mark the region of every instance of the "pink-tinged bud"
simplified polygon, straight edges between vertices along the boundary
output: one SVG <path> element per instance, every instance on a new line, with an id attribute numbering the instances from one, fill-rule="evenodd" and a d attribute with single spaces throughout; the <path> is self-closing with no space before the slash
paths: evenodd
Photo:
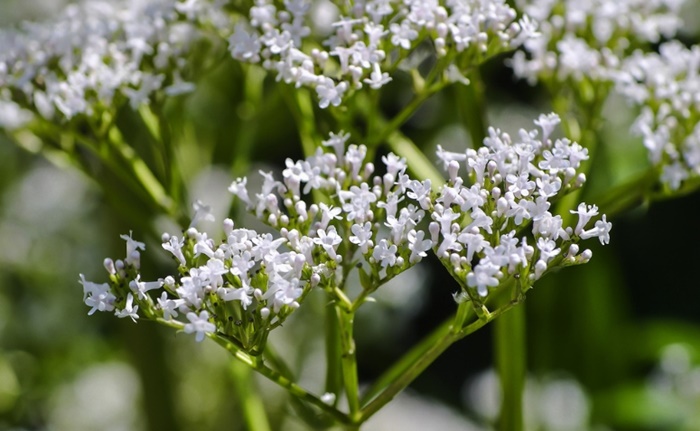
<path id="1" fill-rule="evenodd" d="M 580 255 L 580 256 L 582 263 L 587 263 L 592 257 L 592 251 L 589 249 L 585 249 Z"/>
<path id="2" fill-rule="evenodd" d="M 367 163 L 364 168 L 363 173 L 363 180 L 365 180 L 370 177 L 370 175 L 374 172 L 375 168 L 373 163 Z"/>
<path id="3" fill-rule="evenodd" d="M 455 160 L 451 160 L 448 165 L 448 169 L 449 179 L 454 182 L 458 178 L 459 168 L 459 163 Z"/>
<path id="4" fill-rule="evenodd" d="M 228 218 L 225 218 L 223 222 L 223 228 L 224 232 L 227 236 L 231 234 L 234 228 L 234 223 L 232 219 Z"/>
<path id="5" fill-rule="evenodd" d="M 429 231 L 431 235 L 431 239 L 435 245 L 436 243 L 437 245 L 439 238 L 440 227 L 439 223 L 435 222 L 431 222 L 429 226 Z"/>
<path id="6" fill-rule="evenodd" d="M 114 275 L 116 274 L 116 270 L 115 265 L 113 260 L 109 258 L 105 258 L 103 262 L 104 266 L 108 273 Z"/>
<path id="7" fill-rule="evenodd" d="M 539 279 L 547 268 L 547 263 L 543 260 L 538 260 L 535 265 L 535 279 Z"/>
<path id="8" fill-rule="evenodd" d="M 289 217 L 286 215 L 281 215 L 279 219 L 279 224 L 282 226 L 288 226 L 289 224 Z"/>
<path id="9" fill-rule="evenodd" d="M 268 224 L 272 226 L 277 226 L 278 223 L 278 219 L 276 215 L 274 214 L 270 214 L 268 217 Z"/>

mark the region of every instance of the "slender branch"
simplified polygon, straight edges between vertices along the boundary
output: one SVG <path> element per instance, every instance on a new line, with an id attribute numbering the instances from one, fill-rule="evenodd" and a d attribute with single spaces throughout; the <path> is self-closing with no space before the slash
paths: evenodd
<path id="1" fill-rule="evenodd" d="M 231 342 L 216 334 L 208 334 L 209 337 L 232 354 L 236 359 L 242 362 L 267 378 L 274 383 L 285 389 L 292 395 L 317 407 L 334 418 L 341 423 L 346 424 L 354 424 L 348 415 L 325 403 L 319 398 L 285 377 L 280 373 L 266 366 L 261 360 L 250 355 L 241 350 Z"/>

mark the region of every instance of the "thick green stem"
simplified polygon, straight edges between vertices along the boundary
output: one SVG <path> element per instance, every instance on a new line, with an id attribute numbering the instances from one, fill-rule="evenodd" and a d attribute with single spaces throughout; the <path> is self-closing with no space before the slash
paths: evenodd
<path id="1" fill-rule="evenodd" d="M 343 381 L 348 402 L 349 410 L 349 415 L 352 421 L 356 421 L 360 409 L 359 392 L 359 381 L 357 368 L 356 351 L 355 343 L 353 334 L 354 318 L 354 312 L 349 312 L 338 306 L 335 306 L 339 327 L 340 342 L 342 350 L 341 359 L 342 367 Z"/>
<path id="2" fill-rule="evenodd" d="M 468 77 L 470 81 L 469 85 L 458 85 L 456 91 L 457 99 L 457 107 L 459 115 L 471 138 L 473 147 L 476 148 L 482 145 L 485 137 L 488 123 L 487 116 L 487 111 L 484 93 L 484 86 L 480 76 L 478 68 L 473 68 Z"/>
<path id="3" fill-rule="evenodd" d="M 244 115 L 241 115 L 241 123 L 236 140 L 235 156 L 232 163 L 232 171 L 234 176 L 245 175 L 251 162 L 251 158 L 255 143 L 255 139 L 260 125 L 260 115 L 262 108 L 263 83 L 266 75 L 255 67 L 244 68 L 244 86 L 245 106 Z"/>
<path id="4" fill-rule="evenodd" d="M 326 362 L 327 366 L 326 373 L 325 392 L 339 395 L 342 388 L 342 373 L 340 335 L 339 324 L 335 307 L 328 305 L 325 310 L 326 314 L 325 323 L 325 338 Z M 337 395 L 334 405 L 337 405 L 338 397 Z"/>
<path id="5" fill-rule="evenodd" d="M 525 326 L 525 311 L 524 306 L 519 306 L 497 319 L 494 325 L 494 343 L 496 363 L 500 378 L 502 393 L 502 403 L 497 429 L 505 431 L 519 431 L 523 429 L 523 411 L 522 396 L 524 387 L 526 367 Z"/>
<path id="6" fill-rule="evenodd" d="M 247 430 L 252 431 L 270 431 L 270 426 L 267 420 L 267 415 L 264 408 L 263 403 L 256 388 L 254 388 L 254 382 L 251 369 L 241 362 L 235 361 L 230 364 L 230 370 L 234 389 L 238 398 L 241 403 L 241 408 L 243 419 L 246 425 Z"/>

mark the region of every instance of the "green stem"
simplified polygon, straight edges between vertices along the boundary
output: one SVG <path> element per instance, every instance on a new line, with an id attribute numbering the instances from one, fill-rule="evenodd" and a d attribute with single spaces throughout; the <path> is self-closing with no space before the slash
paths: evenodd
<path id="1" fill-rule="evenodd" d="M 336 394 L 336 399 L 334 403 L 337 407 L 337 403 L 342 387 L 342 366 L 340 358 L 341 357 L 340 332 L 336 308 L 331 305 L 326 307 L 325 326 L 325 338 L 326 361 L 327 365 L 326 374 L 325 391 L 328 393 Z"/>
<path id="2" fill-rule="evenodd" d="M 315 152 L 317 146 L 313 136 L 316 136 L 315 119 L 311 97 L 308 91 L 300 89 L 292 89 L 294 96 L 296 109 L 293 109 L 297 126 L 298 126 L 303 152 L 306 157 L 312 156 Z"/>
<path id="3" fill-rule="evenodd" d="M 360 401 L 364 407 L 367 403 L 372 400 L 394 381 L 396 380 L 410 368 L 422 357 L 450 333 L 455 317 L 451 316 L 414 346 L 395 363 L 381 375 L 363 395 Z"/>
<path id="4" fill-rule="evenodd" d="M 650 190 L 658 182 L 658 172 L 656 168 L 652 167 L 623 183 L 609 190 L 604 194 L 594 200 L 599 207 L 601 213 L 607 214 L 609 217 L 627 210 L 643 203 L 648 197 Z"/>
<path id="5" fill-rule="evenodd" d="M 361 409 L 360 422 L 364 422 L 390 401 L 403 390 L 455 342 L 463 338 L 462 327 L 470 313 L 471 306 L 466 303 L 461 303 L 456 314 L 441 325 L 416 346 L 385 374 L 379 380 L 362 398 L 367 401 L 372 399 Z M 376 394 L 378 394 L 373 400 L 372 397 Z M 380 393 L 379 388 L 383 388 Z"/>
<path id="6" fill-rule="evenodd" d="M 112 147 L 117 153 L 127 164 L 140 185 L 147 191 L 152 201 L 162 209 L 164 213 L 173 216 L 176 214 L 177 210 L 173 202 L 166 192 L 162 185 L 147 165 L 129 145 L 125 143 L 119 130 L 114 126 L 109 132 L 109 141 Z"/>
<path id="7" fill-rule="evenodd" d="M 231 374 L 233 386 L 240 402 L 244 421 L 248 431 L 270 431 L 270 426 L 267 420 L 267 416 L 261 399 L 258 392 L 254 387 L 251 370 L 242 363 L 234 360 L 229 367 Z"/>
<path id="8" fill-rule="evenodd" d="M 411 383 L 443 353 L 455 342 L 461 338 L 460 335 L 451 324 L 448 332 L 441 337 L 422 355 L 418 357 L 395 379 L 375 398 L 364 407 L 361 410 L 360 422 L 364 422 L 378 411 Z"/>
<path id="9" fill-rule="evenodd" d="M 234 176 L 245 175 L 251 162 L 251 156 L 254 148 L 255 140 L 260 124 L 260 115 L 263 108 L 262 98 L 263 96 L 263 85 L 266 74 L 261 72 L 257 67 L 249 66 L 251 67 L 244 67 L 244 97 L 246 109 L 240 119 L 241 122 L 236 142 L 235 156 L 232 165 L 232 172 Z"/>
<path id="10" fill-rule="evenodd" d="M 439 91 L 447 85 L 446 83 L 439 82 L 425 89 L 413 99 L 395 116 L 384 126 L 381 132 L 372 136 L 368 136 L 367 146 L 372 148 L 387 140 L 389 136 L 399 129 L 416 111 L 428 98 Z"/>
<path id="11" fill-rule="evenodd" d="M 523 411 L 522 398 L 525 381 L 526 364 L 525 329 L 525 307 L 519 306 L 502 316 L 495 321 L 494 332 L 495 341 L 494 343 L 496 363 L 500 378 L 502 393 L 502 403 L 497 429 L 505 431 L 519 431 L 523 429 Z"/>
<path id="12" fill-rule="evenodd" d="M 252 356 L 241 350 L 231 342 L 216 334 L 208 334 L 209 337 L 232 354 L 237 359 L 264 376 L 277 385 L 285 389 L 291 394 L 301 400 L 310 403 L 329 415 L 339 422 L 345 424 L 352 424 L 353 422 L 348 416 L 335 408 L 325 403 L 319 398 L 287 378 L 280 373 L 268 367 L 258 358 Z"/>
<path id="13" fill-rule="evenodd" d="M 483 141 L 485 137 L 488 123 L 486 105 L 484 94 L 484 85 L 479 73 L 479 69 L 475 67 L 470 72 L 468 78 L 470 82 L 469 85 L 458 85 L 456 91 L 458 112 L 463 123 L 470 135 L 473 147 L 477 148 L 483 145 Z"/>
<path id="14" fill-rule="evenodd" d="M 336 305 L 335 309 L 337 314 L 340 337 L 340 342 L 342 350 L 341 358 L 343 379 L 344 385 L 349 407 L 349 416 L 354 423 L 358 416 L 360 410 L 359 393 L 359 381 L 357 368 L 356 349 L 353 333 L 354 319 L 354 313 L 346 311 L 342 308 Z"/>

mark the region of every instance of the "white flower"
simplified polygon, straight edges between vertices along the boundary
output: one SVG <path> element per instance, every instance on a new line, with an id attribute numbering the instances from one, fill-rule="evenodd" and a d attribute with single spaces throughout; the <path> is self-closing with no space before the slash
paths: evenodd
<path id="1" fill-rule="evenodd" d="M 146 298 L 146 292 L 160 288 L 164 285 L 162 281 L 145 282 L 140 281 L 140 274 L 137 274 L 137 278 L 129 283 L 129 286 L 133 292 L 137 294 L 138 298 L 142 300 Z"/>
<path id="2" fill-rule="evenodd" d="M 330 105 L 337 106 L 341 104 L 343 95 L 348 88 L 348 84 L 343 81 L 336 85 L 331 78 L 324 78 L 316 87 L 316 91 L 320 100 L 319 101 L 319 108 L 326 108 Z"/>
<path id="3" fill-rule="evenodd" d="M 500 283 L 496 277 L 499 273 L 499 267 L 488 263 L 480 263 L 472 271 L 467 274 L 466 280 L 469 287 L 476 288 L 479 295 L 483 297 L 487 296 L 488 292 L 488 287 L 496 287 Z"/>
<path id="4" fill-rule="evenodd" d="M 397 257 L 396 254 L 398 250 L 396 245 L 391 245 L 383 238 L 374 249 L 372 256 L 383 268 L 396 265 L 397 261 Z"/>
<path id="5" fill-rule="evenodd" d="M 424 231 L 419 231 L 411 230 L 408 234 L 408 240 L 411 252 L 409 259 L 409 263 L 414 264 L 420 261 L 422 257 L 426 257 L 427 253 L 426 252 L 432 248 L 433 244 L 430 239 L 424 239 L 425 233 Z"/>
<path id="6" fill-rule="evenodd" d="M 570 210 L 570 213 L 579 215 L 579 219 L 576 227 L 574 230 L 575 234 L 580 235 L 586 225 L 590 219 L 598 214 L 598 207 L 595 205 L 587 205 L 584 203 L 579 203 L 577 210 Z"/>
<path id="7" fill-rule="evenodd" d="M 124 259 L 125 263 L 133 265 L 138 268 L 140 261 L 140 255 L 138 250 L 145 250 L 145 245 L 143 242 L 135 241 L 132 237 L 131 233 L 128 235 L 120 235 L 120 238 L 126 241 L 126 258 Z"/>
<path id="8" fill-rule="evenodd" d="M 199 315 L 193 312 L 188 312 L 186 316 L 190 323 L 185 324 L 183 329 L 186 334 L 197 333 L 195 338 L 197 342 L 202 342 L 207 333 L 213 333 L 216 331 L 216 327 L 213 323 L 209 322 L 209 314 L 206 310 L 199 312 Z"/>
<path id="9" fill-rule="evenodd" d="M 335 260 L 338 256 L 336 254 L 336 250 L 338 245 L 342 242 L 342 238 L 338 234 L 336 230 L 335 226 L 330 226 L 327 231 L 322 229 L 317 231 L 317 237 L 313 239 L 313 243 L 320 245 L 324 249 L 331 259 Z"/>
<path id="10" fill-rule="evenodd" d="M 371 209 L 371 204 L 377 200 L 377 196 L 371 191 L 366 183 L 362 183 L 360 187 L 356 186 L 351 186 L 349 191 L 340 190 L 338 193 L 339 198 L 343 204 L 342 208 L 346 215 L 346 220 L 361 223 L 367 220 L 371 219 L 372 212 Z"/>
<path id="11" fill-rule="evenodd" d="M 168 299 L 168 293 L 164 291 L 161 295 L 157 300 L 159 306 L 163 312 L 163 318 L 166 320 L 170 320 L 174 318 L 178 317 L 177 308 L 185 301 L 179 300 Z"/>
<path id="12" fill-rule="evenodd" d="M 369 247 L 374 246 L 371 239 L 373 234 L 372 228 L 372 224 L 370 222 L 366 222 L 363 224 L 353 224 L 351 228 L 353 235 L 349 237 L 349 241 L 359 246 L 360 250 L 362 254 L 367 254 Z"/>
<path id="13" fill-rule="evenodd" d="M 80 282 L 83 286 L 84 292 L 83 298 L 86 305 L 92 307 L 88 314 L 91 315 L 96 311 L 114 311 L 114 303 L 116 300 L 116 296 L 112 294 L 108 283 L 97 284 L 86 280 L 83 274 L 80 274 Z"/>
<path id="14" fill-rule="evenodd" d="M 127 296 L 126 303 L 124 309 L 115 311 L 115 315 L 120 318 L 130 317 L 135 324 L 139 317 L 138 313 L 138 305 L 133 307 L 133 303 L 134 299 L 133 296 L 130 292 Z"/>
<path id="15" fill-rule="evenodd" d="M 602 245 L 608 244 L 610 240 L 609 233 L 612 227 L 612 224 L 606 220 L 606 215 L 603 215 L 601 220 L 596 221 L 594 228 L 583 232 L 580 235 L 582 239 L 585 239 L 593 237 L 598 237 Z"/>

